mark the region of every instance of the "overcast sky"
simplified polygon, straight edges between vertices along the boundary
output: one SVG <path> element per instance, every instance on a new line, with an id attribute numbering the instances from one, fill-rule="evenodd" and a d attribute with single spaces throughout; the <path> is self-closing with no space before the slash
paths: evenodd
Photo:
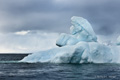
<path id="1" fill-rule="evenodd" d="M 73 16 L 80 16 L 85 18 L 89 20 L 89 21 L 92 25 L 94 29 L 97 34 L 106 34 L 119 33 L 120 31 L 120 0 L 0 0 L 0 33 L 4 33 L 13 32 L 24 30 L 42 30 L 56 32 L 69 32 L 69 28 L 71 25 L 71 23 L 70 18 Z"/>

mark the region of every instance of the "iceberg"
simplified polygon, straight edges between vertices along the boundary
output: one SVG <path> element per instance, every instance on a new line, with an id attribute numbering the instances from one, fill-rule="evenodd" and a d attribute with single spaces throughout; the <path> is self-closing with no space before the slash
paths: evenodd
<path id="1" fill-rule="evenodd" d="M 93 29 L 90 23 L 85 19 L 81 17 L 72 16 L 74 17 L 71 18 L 72 22 L 71 22 L 73 26 L 70 28 L 70 30 L 71 34 L 77 36 L 75 37 L 82 41 L 87 41 L 89 42 L 94 41 L 92 42 L 97 41 L 97 38 L 94 31 L 93 30 Z"/>
<path id="2" fill-rule="evenodd" d="M 60 47 L 67 45 L 74 45 L 80 41 L 75 37 L 75 36 L 63 33 L 62 33 L 56 42 L 56 45 Z"/>
<path id="3" fill-rule="evenodd" d="M 64 34 L 64 33 L 60 35 L 60 36 L 56 42 L 56 45 L 61 46 L 70 45 L 74 45 L 79 42 L 81 41 L 92 42 L 97 42 L 97 38 L 94 31 L 93 30 L 91 24 L 85 19 L 81 17 L 79 17 L 73 16 L 71 19 L 72 23 L 71 21 L 72 25 L 70 28 L 70 33 L 72 34 L 68 35 L 70 34 Z"/>
<path id="4" fill-rule="evenodd" d="M 100 44 L 96 42 L 89 42 L 91 43 L 85 42 L 79 42 L 78 44 L 69 46 L 65 46 L 61 47 L 48 50 L 45 51 L 41 51 L 37 53 L 32 54 L 26 57 L 22 60 L 20 61 L 24 62 L 28 62 L 32 63 L 37 62 L 44 62 L 59 63 L 119 63 L 120 60 L 119 59 L 120 54 L 118 52 L 120 52 L 120 51 L 119 51 L 120 47 L 117 47 L 107 46 L 103 44 Z"/>
<path id="5" fill-rule="evenodd" d="M 120 45 L 120 35 L 117 39 L 117 45 Z"/>
<path id="6" fill-rule="evenodd" d="M 120 46 L 114 45 L 106 45 L 98 42 L 97 39 L 97 38 L 90 23 L 85 19 L 81 17 L 75 17 L 75 16 L 71 18 L 72 22 L 72 27 L 70 29 L 70 34 L 61 33 L 63 34 L 61 34 L 56 42 L 56 45 L 60 47 L 58 47 L 43 51 L 40 51 L 36 53 L 29 55 L 20 61 L 23 62 L 28 62 L 32 63 L 37 62 L 41 62 L 60 63 L 120 63 L 120 58 L 119 60 L 120 54 Z"/>

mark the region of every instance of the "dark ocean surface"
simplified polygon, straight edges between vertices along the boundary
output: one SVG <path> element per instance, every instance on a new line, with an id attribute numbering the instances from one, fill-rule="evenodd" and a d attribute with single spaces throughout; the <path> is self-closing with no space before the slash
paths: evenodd
<path id="1" fill-rule="evenodd" d="M 120 64 L 60 64 L 44 63 L 22 63 L 18 62 L 19 60 L 28 55 L 29 54 L 0 54 L 0 80 L 120 80 Z"/>

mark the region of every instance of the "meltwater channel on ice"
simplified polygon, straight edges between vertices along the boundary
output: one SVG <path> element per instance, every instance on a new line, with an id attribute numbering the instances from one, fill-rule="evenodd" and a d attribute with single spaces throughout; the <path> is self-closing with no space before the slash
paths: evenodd
<path id="1" fill-rule="evenodd" d="M 36 52 L 30 55 L 29 55 L 20 61 L 21 62 L 29 62 L 31 63 L 38 62 L 45 63 L 43 62 L 56 63 L 120 63 L 120 37 L 118 37 L 117 41 L 112 44 L 104 44 L 100 42 L 99 41 L 96 34 L 95 33 L 90 23 L 85 19 L 81 17 L 79 17 L 73 16 L 71 19 L 72 26 L 70 28 L 70 34 L 63 33 L 61 34 L 56 42 L 56 44 L 58 47 L 43 51 Z"/>

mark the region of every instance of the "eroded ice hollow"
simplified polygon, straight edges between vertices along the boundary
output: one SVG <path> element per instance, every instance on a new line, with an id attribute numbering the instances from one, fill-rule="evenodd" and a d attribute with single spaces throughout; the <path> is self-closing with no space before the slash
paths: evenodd
<path id="1" fill-rule="evenodd" d="M 70 34 L 68 34 L 62 33 L 56 42 L 56 46 L 57 45 L 60 47 L 51 49 L 44 51 L 42 51 L 29 55 L 22 60 L 20 61 L 25 62 L 43 62 L 60 63 L 120 63 L 120 58 L 119 60 L 120 54 L 120 47 L 116 45 L 105 45 L 97 42 L 97 38 L 95 32 L 94 32 L 92 27 L 90 23 L 85 19 L 81 17 L 77 17 L 75 16 L 71 18 L 72 23 L 72 27 L 70 27 Z"/>

